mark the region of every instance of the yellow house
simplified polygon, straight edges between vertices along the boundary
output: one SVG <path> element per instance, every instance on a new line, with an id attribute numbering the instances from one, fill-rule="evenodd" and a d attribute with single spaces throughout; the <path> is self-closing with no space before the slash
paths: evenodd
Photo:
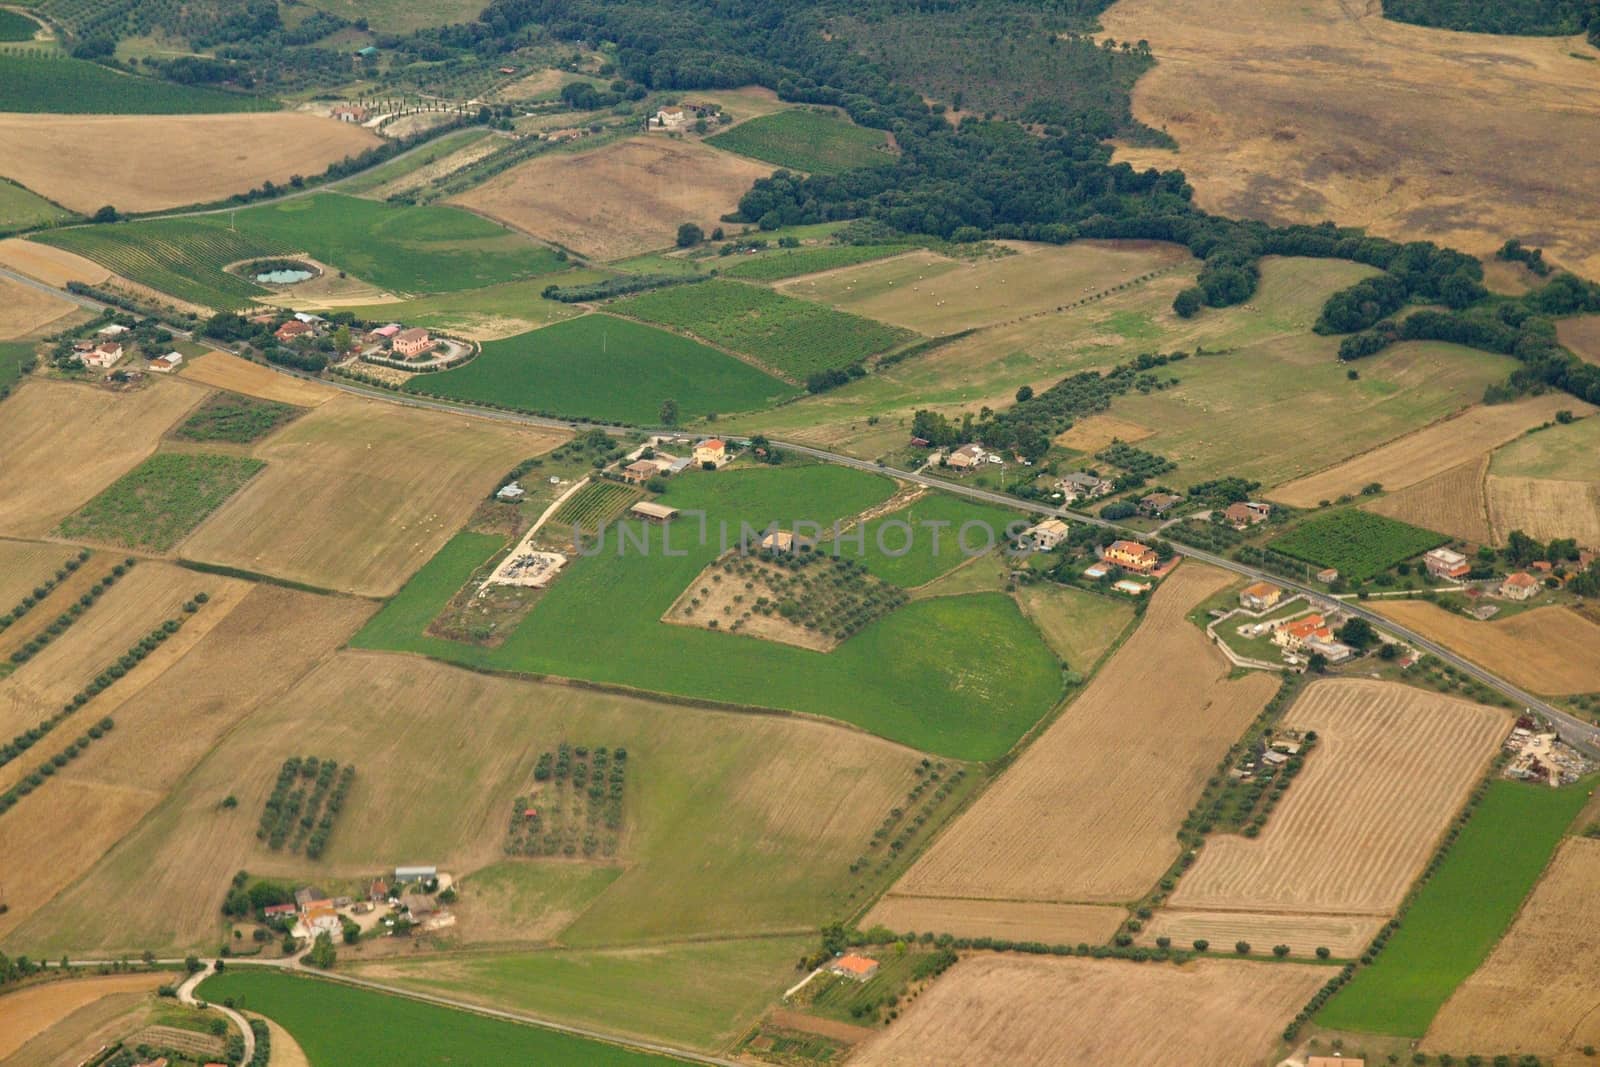
<path id="1" fill-rule="evenodd" d="M 695 464 L 699 466 L 709 463 L 719 467 L 725 464 L 729 458 L 725 443 L 719 439 L 707 439 L 695 445 L 692 455 Z"/>

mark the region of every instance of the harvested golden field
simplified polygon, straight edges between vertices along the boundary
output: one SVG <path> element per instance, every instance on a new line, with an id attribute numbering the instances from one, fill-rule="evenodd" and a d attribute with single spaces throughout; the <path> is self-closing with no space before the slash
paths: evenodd
<path id="1" fill-rule="evenodd" d="M 0 341 L 24 337 L 39 332 L 79 310 L 78 306 L 64 298 L 12 279 L 0 276 Z"/>
<path id="2" fill-rule="evenodd" d="M 87 875 L 14 934 L 7 943 L 39 953 L 164 946 L 175 951 L 205 946 L 216 938 L 219 908 L 234 870 L 300 878 L 308 862 L 288 851 L 272 852 L 254 837 L 257 820 L 283 758 L 312 751 L 357 766 L 356 782 L 317 871 L 329 878 L 358 877 L 419 855 L 462 877 L 489 866 L 514 869 L 495 881 L 516 911 L 485 901 L 484 921 L 457 931 L 467 941 L 547 940 L 557 930 L 568 944 L 689 936 L 791 932 L 814 925 L 816 914 L 848 911 L 852 878 L 848 870 L 888 811 L 904 801 L 919 754 L 860 733 L 817 722 L 674 707 L 572 687 L 490 677 L 408 656 L 345 651 L 309 672 L 289 670 L 272 694 L 236 708 L 226 676 L 184 684 L 208 721 L 241 723 L 217 743 L 218 730 L 196 724 L 176 763 L 195 764 L 169 798 Z M 517 793 L 531 786 L 537 756 L 561 742 L 627 747 L 631 767 L 618 855 L 587 865 L 564 860 L 506 860 L 506 819 Z M 132 883 L 169 901 L 169 906 L 130 913 L 106 912 L 102 902 Z M 574 886 L 557 880 L 576 870 L 607 870 L 614 876 Z M 139 701 L 153 711 L 159 692 L 185 679 L 176 669 Z M 116 734 L 138 730 L 133 710 L 120 711 Z M 349 628 L 309 641 L 318 651 L 340 642 Z M 233 663 L 235 673 L 256 678 L 262 667 Z M 239 798 L 237 809 L 219 809 L 218 800 L 231 792 Z M 149 754 L 129 736 L 128 755 Z M 304 597 L 315 606 L 353 601 Z M 303 624 L 282 612 L 285 629 Z"/>
<path id="3" fill-rule="evenodd" d="M 1394 440 L 1337 465 L 1276 487 L 1268 493 L 1270 498 L 1295 507 L 1313 508 L 1321 501 L 1359 492 L 1365 486 L 1375 481 L 1391 491 L 1413 485 L 1458 465 L 1464 456 L 1475 456 L 1513 439 L 1532 428 L 1552 419 L 1557 410 L 1568 409 L 1588 415 L 1595 409 L 1566 394 L 1550 393 L 1492 406 L 1476 405 L 1461 413 Z"/>
<path id="4" fill-rule="evenodd" d="M 1476 254 L 1488 254 L 1514 234 L 1588 277 L 1600 276 L 1600 219 L 1592 213 L 1593 179 L 1588 156 L 1571 148 L 1587 142 L 1600 95 L 1593 64 L 1570 54 L 1589 51 L 1581 39 L 1496 36 L 1450 32 L 1386 21 L 1377 1 L 1315 0 L 1293 5 L 1253 3 L 1249 0 L 1201 0 L 1176 7 L 1160 0 L 1120 0 L 1100 20 L 1107 34 L 1119 40 L 1148 39 L 1159 63 L 1134 86 L 1133 115 L 1176 138 L 1179 150 L 1119 150 L 1117 157 L 1140 167 L 1181 168 L 1195 188 L 1197 205 L 1224 215 L 1309 224 L 1329 219 L 1402 240 L 1430 239 Z"/>
<path id="5" fill-rule="evenodd" d="M 1054 443 L 1062 447 L 1091 455 L 1102 450 L 1115 441 L 1135 443 L 1151 436 L 1155 430 L 1110 414 L 1102 413 L 1088 416 L 1054 438 Z"/>
<path id="6" fill-rule="evenodd" d="M 380 143 L 370 130 L 299 111 L 195 115 L 100 115 L 0 114 L 0 174 L 85 215 L 109 203 L 126 212 L 153 211 L 222 199 L 260 185 L 265 179 L 284 184 L 293 174 L 314 175 L 331 163 Z"/>
<path id="7" fill-rule="evenodd" d="M 1276 681 L 1258 672 L 1230 682 L 1227 664 L 1184 614 L 1233 580 L 1227 573 L 1188 562 L 1161 583 L 1140 625 L 1077 699 L 935 843 L 895 886 L 895 893 L 909 896 L 1073 903 L 1112 903 L 1130 900 L 1150 888 L 1179 852 L 1176 832 L 1214 766 L 1276 690 Z"/>
<path id="8" fill-rule="evenodd" d="M 1540 607 L 1502 620 L 1479 621 L 1418 600 L 1371 601 L 1374 610 L 1535 693 L 1553 695 L 1600 691 L 1600 626 L 1566 607 Z"/>
<path id="9" fill-rule="evenodd" d="M 1600 482 L 1526 478 L 1489 475 L 1486 484 L 1487 505 L 1495 542 L 1503 545 L 1510 531 L 1519 529 L 1537 539 L 1574 538 L 1584 547 L 1600 548 Z"/>
<path id="10" fill-rule="evenodd" d="M 44 535 L 65 517 L 152 453 L 163 434 L 206 397 L 206 391 L 177 382 L 160 382 L 132 392 L 117 393 L 78 383 L 32 380 L 23 384 L 6 404 L 5 417 L 0 419 L 0 453 L 6 460 L 0 467 L 0 533 L 27 537 Z"/>
<path id="11" fill-rule="evenodd" d="M 93 285 L 101 284 L 112 276 L 108 269 L 88 259 L 66 251 L 20 238 L 8 238 L 0 241 L 0 264 L 56 287 L 64 288 L 68 282 L 77 281 Z"/>
<path id="12" fill-rule="evenodd" d="M 1152 1064 L 1193 1063 L 1214 1067 L 1250 1067 L 1268 1061 L 1284 1025 L 1327 978 L 1327 969 L 1301 965 L 1264 965 L 1240 961 L 1202 960 L 1181 967 L 1106 960 L 985 955 L 964 959 L 919 996 L 887 1030 L 861 1047 L 850 1062 L 863 1067 L 1047 1063 L 1067 1067 L 1141 1067 Z"/>
<path id="13" fill-rule="evenodd" d="M 339 390 L 323 384 L 291 376 L 268 367 L 224 352 L 212 351 L 187 362 L 182 371 L 183 378 L 209 386 L 263 399 L 305 407 L 315 407 L 340 394 Z"/>
<path id="14" fill-rule="evenodd" d="M 1177 268 L 1193 260 L 1186 247 L 1159 242 L 1083 240 L 1063 246 L 1008 242 L 1015 255 L 966 262 L 924 252 L 793 279 L 778 286 L 783 292 L 930 335 L 942 335 L 1052 311 L 1152 273 Z"/>
<path id="15" fill-rule="evenodd" d="M 125 993 L 141 993 L 153 990 L 168 979 L 168 974 L 158 973 L 129 974 L 55 981 L 9 993 L 0 1002 L 0 1061 L 11 1055 L 31 1040 L 62 1021 L 75 1012 L 103 998 Z"/>
<path id="16" fill-rule="evenodd" d="M 860 922 L 863 929 L 881 925 L 898 932 L 931 932 L 959 937 L 991 937 L 1051 944 L 1107 943 L 1127 916 L 1125 908 L 1107 905 L 1019 902 L 903 896 L 891 893 L 882 898 Z"/>
<path id="17" fill-rule="evenodd" d="M 18 944 L 80 952 L 90 947 L 124 951 L 172 937 L 172 929 L 185 926 L 215 937 L 220 900 L 209 897 L 216 877 L 222 890 L 237 865 L 219 874 L 206 861 L 234 857 L 218 848 L 218 823 L 228 839 L 236 829 L 251 841 L 260 804 L 226 813 L 218 802 L 235 788 L 229 781 L 197 798 L 193 811 L 175 811 L 168 795 L 222 739 L 297 681 L 363 622 L 373 606 L 358 600 L 324 597 L 185 572 L 217 594 L 180 633 L 185 635 L 215 608 L 219 617 L 182 657 L 140 688 L 131 676 L 86 706 L 86 713 L 113 713 L 117 728 L 0 822 L 0 848 L 25 859 L 7 886 L 12 908 L 0 921 L 8 951 Z M 161 908 L 116 911 L 104 905 L 133 886 L 158 887 L 166 902 Z M 163 823 L 177 835 L 182 854 L 162 857 L 159 867 L 139 842 Z M 271 771 L 288 751 L 271 757 Z M 175 871 L 166 864 L 181 860 L 187 865 Z M 198 871 L 206 880 L 183 881 Z M 220 602 L 232 596 L 232 611 Z M 132 691 L 116 697 L 124 684 Z"/>
<path id="18" fill-rule="evenodd" d="M 20 598 L 29 593 L 43 580 L 50 578 L 66 561 L 74 556 L 76 550 L 64 545 L 0 539 L 0 613 L 9 612 Z"/>
<path id="19" fill-rule="evenodd" d="M 1492 954 L 1444 1004 L 1426 1034 L 1421 1046 L 1428 1051 L 1459 1052 L 1490 1048 L 1555 1058 L 1560 1063 L 1583 1063 L 1582 1048 L 1600 1043 L 1600 1016 L 1593 1010 L 1600 999 L 1600 921 L 1594 909 L 1594 887 L 1600 880 L 1600 840 L 1568 838 Z"/>
<path id="20" fill-rule="evenodd" d="M 6 657 L 52 625 L 70 606 L 109 574 L 123 557 L 114 552 L 101 551 L 82 563 L 54 585 L 43 598 L 37 598 L 28 613 L 0 632 L 0 657 Z M 67 546 L 53 546 L 55 567 L 61 567 L 66 557 L 75 557 L 77 552 Z M 56 568 L 47 568 L 42 571 L 54 576 Z"/>
<path id="21" fill-rule="evenodd" d="M 1491 453 L 1485 454 L 1364 505 L 1364 509 L 1476 544 L 1488 544 L 1493 538 L 1485 492 L 1485 480 Z"/>
<path id="22" fill-rule="evenodd" d="M 1358 679 L 1316 681 L 1296 701 L 1282 720 L 1285 728 L 1316 731 L 1319 742 L 1259 836 L 1213 835 L 1169 899 L 1173 908 L 1299 913 L 1388 915 L 1397 907 L 1509 729 L 1508 713 L 1398 684 Z M 1306 955 L 1317 945 L 1287 943 Z"/>
<path id="23" fill-rule="evenodd" d="M 1169 937 L 1175 947 L 1188 949 L 1196 939 L 1204 939 L 1223 952 L 1241 940 L 1254 944 L 1256 954 L 1265 954 L 1273 944 L 1288 944 L 1300 955 L 1308 957 L 1317 946 L 1329 948 L 1333 955 L 1346 958 L 1359 957 L 1388 918 L 1382 915 L 1286 914 L 1231 911 L 1177 910 L 1162 907 L 1145 927 L 1140 939 L 1142 943 L 1154 945 L 1157 938 Z"/>
<path id="24" fill-rule="evenodd" d="M 180 548 L 185 558 L 223 564 L 361 595 L 390 595 L 451 536 L 509 468 L 554 446 L 565 435 L 341 395 L 268 438 L 254 452 L 268 467 L 199 528 Z"/>
<path id="25" fill-rule="evenodd" d="M 37 1065 L 80 1064 L 88 1062 L 108 1045 L 129 1033 L 153 1014 L 156 999 L 151 992 L 130 991 L 104 995 L 70 1013 L 26 1042 L 8 1058 L 0 1059 L 2 1067 L 33 1067 Z"/>
<path id="26" fill-rule="evenodd" d="M 1600 364 L 1600 315 L 1584 315 L 1558 320 L 1556 324 L 1558 340 L 1576 355 L 1588 363 Z"/>
<path id="27" fill-rule="evenodd" d="M 545 154 L 515 167 L 451 201 L 527 232 L 600 260 L 619 258 L 673 245 L 679 223 L 696 221 L 709 233 L 757 179 L 770 175 L 774 168 L 690 141 L 658 137 L 636 137 L 586 152 Z"/>

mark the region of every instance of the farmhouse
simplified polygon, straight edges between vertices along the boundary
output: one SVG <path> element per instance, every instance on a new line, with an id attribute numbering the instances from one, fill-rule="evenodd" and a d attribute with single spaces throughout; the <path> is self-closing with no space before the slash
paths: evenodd
<path id="1" fill-rule="evenodd" d="M 263 911 L 264 916 L 268 921 L 279 918 L 294 916 L 298 910 L 295 904 L 289 903 L 267 906 Z"/>
<path id="2" fill-rule="evenodd" d="M 1020 539 L 1022 544 L 1041 551 L 1049 551 L 1055 548 L 1067 537 L 1069 528 L 1066 522 L 1058 518 L 1050 518 L 1023 531 Z"/>
<path id="3" fill-rule="evenodd" d="M 1155 570 L 1160 563 L 1155 550 L 1138 542 L 1126 540 L 1116 540 L 1105 549 L 1101 558 L 1106 562 L 1140 574 L 1147 574 Z"/>
<path id="4" fill-rule="evenodd" d="M 947 464 L 951 469 L 964 472 L 974 468 L 984 461 L 987 455 L 983 447 L 975 443 L 971 443 L 953 450 L 948 457 Z"/>
<path id="5" fill-rule="evenodd" d="M 662 107 L 654 117 L 656 126 L 665 129 L 674 129 L 681 128 L 688 121 L 688 116 L 683 107 L 674 105 Z"/>
<path id="6" fill-rule="evenodd" d="M 182 363 L 184 359 L 183 355 L 174 351 L 150 360 L 149 369 L 154 372 L 163 373 L 170 373 L 176 370 Z"/>
<path id="7" fill-rule="evenodd" d="M 354 104 L 341 104 L 333 107 L 330 112 L 331 117 L 338 121 L 349 123 L 358 124 L 366 122 L 370 116 L 369 110 L 362 106 Z"/>
<path id="8" fill-rule="evenodd" d="M 1274 629 L 1272 642 L 1292 652 L 1301 650 L 1309 640 L 1331 641 L 1332 634 L 1322 614 L 1313 613 L 1296 619 L 1279 623 Z"/>
<path id="9" fill-rule="evenodd" d="M 728 454 L 726 446 L 722 440 L 713 438 L 704 440 L 695 445 L 692 454 L 694 463 L 702 466 L 709 463 L 716 467 L 720 467 L 728 461 Z"/>
<path id="10" fill-rule="evenodd" d="M 512 481 L 496 492 L 496 498 L 505 502 L 515 502 L 520 500 L 526 495 L 524 490 L 517 481 Z"/>
<path id="11" fill-rule="evenodd" d="M 1274 606 L 1281 600 L 1283 593 L 1282 589 L 1268 582 L 1257 582 L 1243 589 L 1239 596 L 1240 606 L 1252 611 L 1264 611 Z"/>
<path id="12" fill-rule="evenodd" d="M 1502 596 L 1510 600 L 1523 601 L 1530 599 L 1539 591 L 1540 585 L 1539 579 L 1525 572 L 1517 572 L 1504 579 L 1500 586 L 1499 591 Z"/>
<path id="13" fill-rule="evenodd" d="M 1241 529 L 1266 521 L 1270 515 L 1271 505 L 1266 503 L 1250 502 L 1238 502 L 1228 506 L 1223 513 L 1224 521 L 1236 529 Z"/>
<path id="14" fill-rule="evenodd" d="M 386 900 L 389 895 L 389 886 L 382 878 L 374 880 L 370 885 L 368 892 L 368 899 L 375 902 Z"/>
<path id="15" fill-rule="evenodd" d="M 314 332 L 312 326 L 297 319 L 291 319 L 277 328 L 274 335 L 280 342 L 288 343 L 298 338 L 310 335 Z"/>
<path id="16" fill-rule="evenodd" d="M 666 522 L 678 514 L 678 509 L 649 501 L 639 501 L 630 507 L 630 514 L 648 521 Z"/>
<path id="17" fill-rule="evenodd" d="M 1422 559 L 1429 574 L 1436 578 L 1458 581 L 1466 577 L 1472 568 L 1463 554 L 1450 549 L 1440 547 L 1427 552 Z"/>
<path id="18" fill-rule="evenodd" d="M 430 336 L 426 328 L 414 327 L 399 332 L 392 339 L 391 348 L 405 358 L 414 358 L 431 350 L 439 342 Z"/>
<path id="19" fill-rule="evenodd" d="M 647 460 L 638 460 L 623 468 L 621 473 L 624 479 L 632 484 L 642 484 L 659 474 L 659 469 L 655 463 Z"/>
<path id="20" fill-rule="evenodd" d="M 1112 492 L 1113 486 L 1111 482 L 1082 471 L 1077 471 L 1069 474 L 1058 481 L 1057 486 L 1070 500 L 1099 498 Z"/>
<path id="21" fill-rule="evenodd" d="M 1355 654 L 1355 648 L 1334 640 L 1313 636 L 1305 640 L 1303 648 L 1309 654 L 1320 654 L 1331 664 L 1342 663 L 1352 658 Z"/>
<path id="22" fill-rule="evenodd" d="M 423 894 L 407 894 L 402 900 L 402 905 L 409 913 L 413 920 L 421 920 L 432 915 L 439 910 L 437 902 L 433 897 Z"/>
<path id="23" fill-rule="evenodd" d="M 308 936 L 314 938 L 323 932 L 336 937 L 342 931 L 342 923 L 336 911 L 331 907 L 320 907 L 305 913 L 301 921 Z"/>
<path id="24" fill-rule="evenodd" d="M 1183 498 L 1179 495 L 1168 493 L 1154 493 L 1141 498 L 1138 504 L 1139 513 L 1152 517 L 1159 518 L 1166 516 L 1177 504 L 1182 502 Z"/>
<path id="25" fill-rule="evenodd" d="M 877 960 L 851 953 L 838 957 L 829 966 L 830 972 L 859 981 L 867 981 L 877 974 L 880 965 Z"/>
<path id="26" fill-rule="evenodd" d="M 103 369 L 109 369 L 122 359 L 125 350 L 120 341 L 108 340 L 94 345 L 86 351 L 80 351 L 77 356 L 87 366 Z"/>
<path id="27" fill-rule="evenodd" d="M 1317 572 L 1316 579 L 1325 584 L 1330 584 L 1339 579 L 1339 571 L 1334 568 L 1326 568 Z"/>

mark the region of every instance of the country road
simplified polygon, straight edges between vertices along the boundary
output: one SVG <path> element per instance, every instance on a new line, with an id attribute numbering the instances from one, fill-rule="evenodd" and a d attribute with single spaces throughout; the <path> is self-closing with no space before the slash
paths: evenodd
<path id="1" fill-rule="evenodd" d="M 1564 741 L 1600 760 L 1600 729 L 1504 679 L 1417 632 L 1364 607 L 1357 601 L 1343 600 L 1342 609 L 1400 637 L 1549 720 Z M 1139 538 L 1142 533 L 1089 513 L 1022 500 L 1009 495 L 902 470 L 797 443 L 772 438 L 773 444 L 789 451 L 834 464 L 885 475 L 1018 511 L 1084 522 Z M 269 364 L 273 370 L 288 376 L 315 381 L 349 393 L 410 407 L 531 426 L 582 431 L 600 429 L 615 437 L 639 432 L 637 428 L 607 426 L 476 407 L 418 396 L 404 396 L 334 377 L 325 378 Z M 1306 584 L 1184 544 L 1181 554 L 1254 580 L 1265 580 L 1295 591 L 1326 599 L 1326 595 Z M 84 306 L 98 308 L 106 305 L 63 291 L 0 266 L 0 273 L 38 288 L 63 295 Z M 217 351 L 233 354 L 229 349 L 195 336 L 195 340 Z M 741 442 L 747 439 L 729 435 L 729 439 Z"/>

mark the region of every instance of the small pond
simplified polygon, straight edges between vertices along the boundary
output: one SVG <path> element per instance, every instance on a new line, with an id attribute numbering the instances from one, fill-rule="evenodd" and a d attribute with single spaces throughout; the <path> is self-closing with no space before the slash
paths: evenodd
<path id="1" fill-rule="evenodd" d="M 286 269 L 271 270 L 255 274 L 253 279 L 258 283 L 280 285 L 287 285 L 305 281 L 315 276 L 315 272 L 304 269 Z"/>

